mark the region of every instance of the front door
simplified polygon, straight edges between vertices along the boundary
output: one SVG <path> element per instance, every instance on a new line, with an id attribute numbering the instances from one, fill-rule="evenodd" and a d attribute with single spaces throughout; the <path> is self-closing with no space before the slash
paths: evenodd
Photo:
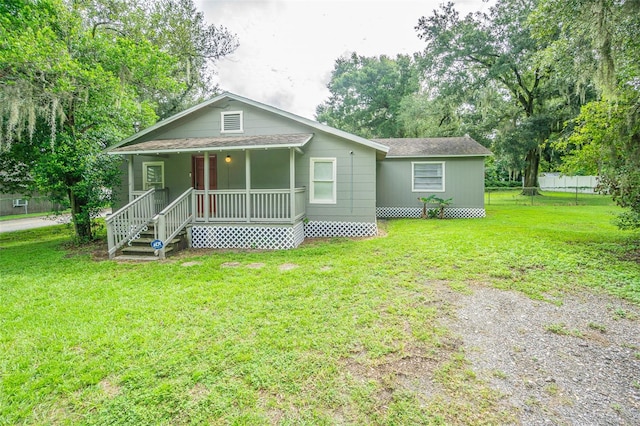
<path id="1" fill-rule="evenodd" d="M 204 155 L 194 155 L 192 158 L 192 185 L 195 190 L 205 190 Z M 217 158 L 215 154 L 209 155 L 209 182 L 208 189 L 213 190 L 217 189 Z M 204 201 L 204 194 L 196 195 L 197 214 L 199 218 L 204 216 L 204 206 L 206 205 Z M 215 212 L 215 204 L 213 194 L 209 195 L 209 216 L 213 216 Z"/>

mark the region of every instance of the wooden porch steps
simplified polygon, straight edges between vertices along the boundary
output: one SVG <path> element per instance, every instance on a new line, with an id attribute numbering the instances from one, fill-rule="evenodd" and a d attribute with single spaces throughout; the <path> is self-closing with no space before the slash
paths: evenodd
<path id="1" fill-rule="evenodd" d="M 127 245 L 123 247 L 115 258 L 115 260 L 142 261 L 153 261 L 159 259 L 155 252 L 156 252 L 150 245 L 154 238 L 154 230 L 153 225 L 150 225 L 148 230 L 140 233 L 140 238 L 132 241 L 131 245 Z M 187 247 L 186 230 L 183 230 L 165 246 L 165 252 L 166 256 L 176 253 L 178 251 Z"/>

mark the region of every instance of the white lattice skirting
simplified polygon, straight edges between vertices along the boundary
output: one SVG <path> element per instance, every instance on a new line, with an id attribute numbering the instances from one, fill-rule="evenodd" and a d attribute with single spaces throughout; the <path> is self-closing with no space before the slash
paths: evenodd
<path id="1" fill-rule="evenodd" d="M 382 218 L 420 218 L 422 213 L 422 207 L 377 207 L 376 210 L 377 217 Z M 445 208 L 445 218 L 483 218 L 487 216 L 484 208 Z"/>
<path id="2" fill-rule="evenodd" d="M 377 235 L 377 223 L 361 222 L 349 222 L 327 221 L 310 221 L 304 225 L 305 236 L 310 238 L 323 237 L 358 237 L 373 236 Z"/>
<path id="3" fill-rule="evenodd" d="M 191 227 L 191 240 L 193 248 L 241 248 L 264 249 L 289 249 L 294 248 L 301 244 L 305 237 L 304 225 L 300 222 L 294 225 L 272 226 L 251 226 L 229 225 L 196 225 Z"/>

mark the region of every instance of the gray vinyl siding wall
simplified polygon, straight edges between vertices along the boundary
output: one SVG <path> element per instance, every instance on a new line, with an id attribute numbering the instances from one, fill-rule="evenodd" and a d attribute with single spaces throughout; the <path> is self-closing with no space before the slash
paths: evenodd
<path id="1" fill-rule="evenodd" d="M 375 210 L 376 202 L 375 198 L 376 178 L 375 172 L 376 168 L 375 150 L 355 143 L 339 139 L 331 135 L 321 134 L 316 134 L 312 140 L 304 149 L 304 155 L 296 157 L 296 186 L 305 186 L 307 190 L 307 219 L 314 221 L 374 222 L 376 218 Z M 315 157 L 326 158 L 336 158 L 337 180 L 337 202 L 333 204 L 309 204 L 310 166 L 310 159 Z"/>
<path id="2" fill-rule="evenodd" d="M 418 197 L 424 197 L 434 194 L 443 199 L 454 198 L 451 207 L 468 208 L 484 208 L 484 157 L 447 157 L 445 158 L 388 158 L 383 161 L 378 162 L 377 207 L 421 207 Z M 425 162 L 445 162 L 445 192 L 412 192 L 412 162 Z"/>
<path id="3" fill-rule="evenodd" d="M 288 119 L 254 107 L 234 101 L 221 101 L 221 105 L 216 104 L 205 107 L 185 117 L 141 137 L 137 142 L 143 142 L 158 139 L 190 138 L 203 137 L 222 137 L 227 136 L 232 137 L 241 135 L 245 136 L 302 133 L 310 133 L 308 127 Z M 231 112 L 234 111 L 243 111 L 243 133 L 221 133 L 221 112 Z"/>

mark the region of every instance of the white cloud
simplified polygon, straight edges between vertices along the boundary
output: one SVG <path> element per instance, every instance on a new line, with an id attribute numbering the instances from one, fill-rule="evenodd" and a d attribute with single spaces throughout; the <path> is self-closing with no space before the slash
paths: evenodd
<path id="1" fill-rule="evenodd" d="M 326 88 L 336 58 L 354 52 L 367 56 L 409 54 L 422 50 L 425 44 L 418 39 L 414 27 L 421 16 L 429 15 L 443 0 L 424 1 L 396 0 L 367 1 L 363 0 L 333 1 L 299 0 L 201 0 L 198 5 L 210 23 L 224 26 L 238 35 L 240 46 L 235 53 L 217 63 L 219 84 L 224 89 L 312 119 L 316 108 L 330 95 Z M 458 1 L 460 11 L 487 10 L 489 6 L 481 0 Z"/>

